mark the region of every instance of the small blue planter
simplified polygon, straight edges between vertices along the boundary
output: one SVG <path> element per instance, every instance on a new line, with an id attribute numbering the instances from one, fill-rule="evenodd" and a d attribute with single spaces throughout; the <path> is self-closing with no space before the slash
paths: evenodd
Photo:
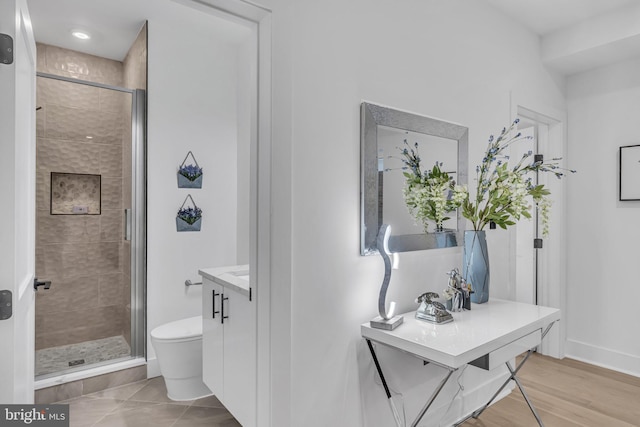
<path id="1" fill-rule="evenodd" d="M 190 180 L 186 177 L 178 172 L 177 174 L 178 180 L 178 188 L 202 188 L 203 175 L 200 175 L 199 177 L 192 181 Z"/>
<path id="2" fill-rule="evenodd" d="M 195 231 L 201 231 L 201 228 L 202 218 L 200 218 L 192 224 L 190 224 L 185 221 L 179 217 L 176 217 L 176 224 L 177 230 L 178 232 Z"/>

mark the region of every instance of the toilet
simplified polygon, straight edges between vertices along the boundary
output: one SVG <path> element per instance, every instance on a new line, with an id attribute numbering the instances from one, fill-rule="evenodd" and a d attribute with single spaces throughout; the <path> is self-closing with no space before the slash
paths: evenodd
<path id="1" fill-rule="evenodd" d="M 164 377 L 169 398 L 176 401 L 192 400 L 212 395 L 212 393 L 204 383 L 202 377 L 202 316 L 197 316 L 164 324 L 155 328 L 151 332 L 151 341 L 156 353 L 161 373 Z"/>

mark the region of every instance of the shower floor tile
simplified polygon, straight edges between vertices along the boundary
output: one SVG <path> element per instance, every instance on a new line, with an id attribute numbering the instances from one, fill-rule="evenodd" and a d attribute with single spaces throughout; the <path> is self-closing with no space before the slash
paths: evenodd
<path id="1" fill-rule="evenodd" d="M 63 371 L 76 366 L 83 366 L 115 359 L 130 356 L 131 352 L 130 347 L 122 335 L 112 337 L 63 346 L 53 347 L 35 351 L 35 375 L 38 376 Z"/>

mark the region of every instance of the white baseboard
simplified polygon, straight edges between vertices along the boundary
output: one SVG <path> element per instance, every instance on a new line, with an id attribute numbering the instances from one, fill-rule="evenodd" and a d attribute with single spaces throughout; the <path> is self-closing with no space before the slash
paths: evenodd
<path id="1" fill-rule="evenodd" d="M 568 339 L 566 346 L 565 356 L 569 358 L 627 374 L 640 377 L 640 356 L 628 354 L 578 341 Z"/>
<path id="2" fill-rule="evenodd" d="M 161 376 L 161 374 L 159 364 L 157 358 L 147 359 L 147 377 L 148 379 Z"/>

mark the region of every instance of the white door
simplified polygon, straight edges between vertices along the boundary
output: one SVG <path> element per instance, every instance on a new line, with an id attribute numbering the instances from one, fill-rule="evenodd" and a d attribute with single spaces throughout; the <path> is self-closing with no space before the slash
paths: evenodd
<path id="1" fill-rule="evenodd" d="M 1 44 L 4 53 L 0 58 L 0 284 L 0 300 L 4 301 L 0 317 L 7 317 L 8 304 L 11 304 L 11 317 L 0 321 L 0 403 L 34 403 L 34 334 L 35 298 L 33 286 L 35 265 L 35 98 L 36 48 L 27 6 L 26 0 L 1 0 L 0 5 L 0 36 L 4 38 Z"/>
<path id="2" fill-rule="evenodd" d="M 537 236 L 537 210 L 534 204 L 531 211 L 532 219 L 522 218 L 515 227 L 515 282 L 515 294 L 511 296 L 514 301 L 537 305 L 537 254 L 533 244 L 534 240 Z M 518 130 L 524 137 L 530 137 L 530 139 L 524 139 L 512 145 L 510 155 L 513 162 L 518 162 L 522 155 L 529 152 L 537 153 L 537 138 L 536 125 L 521 118 Z M 537 176 L 531 175 L 534 185 L 537 185 Z M 533 157 L 528 158 L 533 162 Z"/>

